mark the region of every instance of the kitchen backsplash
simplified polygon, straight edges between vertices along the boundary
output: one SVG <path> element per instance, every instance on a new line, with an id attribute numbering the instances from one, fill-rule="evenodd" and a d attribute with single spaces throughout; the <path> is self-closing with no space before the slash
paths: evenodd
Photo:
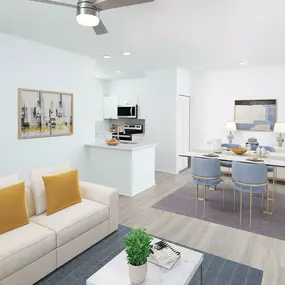
<path id="1" fill-rule="evenodd" d="M 109 121 L 108 128 L 109 130 L 109 126 L 114 125 L 112 124 L 117 125 L 135 125 L 135 124 L 139 125 L 143 125 L 143 129 L 145 133 L 145 125 L 146 127 L 145 120 L 143 119 L 129 119 L 125 118 L 127 119 L 110 119 Z"/>
<path id="2" fill-rule="evenodd" d="M 109 132 L 110 130 L 110 126 L 114 125 L 114 126 L 118 125 L 122 126 L 123 125 L 135 125 L 133 124 L 143 125 L 144 134 L 145 132 L 146 123 L 144 119 L 129 119 L 125 118 L 127 119 L 113 119 L 101 121 L 96 121 L 95 125 L 96 133 Z"/>

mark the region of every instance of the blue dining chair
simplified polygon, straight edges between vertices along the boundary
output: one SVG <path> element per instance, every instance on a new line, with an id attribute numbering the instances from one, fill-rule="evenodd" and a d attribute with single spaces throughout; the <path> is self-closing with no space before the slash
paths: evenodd
<path id="1" fill-rule="evenodd" d="M 235 148 L 239 148 L 242 146 L 239 144 L 228 143 L 224 143 L 220 145 L 223 147 L 225 147 L 229 149 Z"/>
<path id="2" fill-rule="evenodd" d="M 221 172 L 220 161 L 215 158 L 206 158 L 192 157 L 191 162 L 191 172 L 193 179 L 193 181 L 196 185 L 196 217 L 198 214 L 198 200 L 202 200 L 204 203 L 204 214 L 203 219 L 206 215 L 206 189 L 210 187 L 215 187 L 223 181 L 221 178 Z M 203 198 L 199 198 L 199 185 L 204 186 Z M 224 187 L 223 189 L 223 207 L 224 205 Z"/>
<path id="3" fill-rule="evenodd" d="M 262 212 L 263 210 L 264 192 L 266 191 L 268 186 L 267 173 L 267 168 L 265 164 L 256 164 L 240 162 L 234 161 L 232 168 L 232 180 L 234 184 L 234 212 L 235 210 L 235 206 L 236 202 L 235 195 L 236 191 L 240 191 L 240 226 L 242 223 L 242 211 L 243 193 L 248 193 L 250 196 L 250 229 L 252 225 L 252 198 L 253 194 L 262 194 Z"/>
<path id="4" fill-rule="evenodd" d="M 260 146 L 260 148 L 264 148 L 267 152 L 275 152 L 276 151 L 274 147 L 270 146 Z M 268 172 L 274 172 L 274 167 L 272 166 L 268 166 L 267 168 Z"/>
<path id="5" fill-rule="evenodd" d="M 266 149 L 264 150 L 271 152 L 275 152 L 276 151 L 274 147 L 270 146 L 260 146 L 261 149 L 262 147 Z"/>
<path id="6" fill-rule="evenodd" d="M 271 201 L 272 203 L 272 215 L 274 212 L 274 205 L 276 190 L 276 180 L 275 182 L 277 168 L 273 166 L 267 166 L 267 171 L 271 173 L 272 173 L 272 190 L 268 191 L 267 195 L 270 195 L 269 191 L 270 192 L 272 193 L 272 197 L 267 197 L 267 201 Z M 262 149 L 262 147 L 268 152 L 276 152 L 276 149 L 274 147 L 270 146 L 260 146 Z M 269 213 L 269 206 L 267 203 L 267 210 Z M 270 187 L 269 188 L 270 190 Z"/>
<path id="7" fill-rule="evenodd" d="M 223 147 L 225 147 L 229 149 L 236 148 L 240 148 L 241 146 L 240 144 L 226 143 L 220 145 Z M 232 167 L 232 162 L 230 161 L 221 161 L 220 163 L 222 168 L 223 167 L 224 167 L 229 169 L 229 173 Z"/>

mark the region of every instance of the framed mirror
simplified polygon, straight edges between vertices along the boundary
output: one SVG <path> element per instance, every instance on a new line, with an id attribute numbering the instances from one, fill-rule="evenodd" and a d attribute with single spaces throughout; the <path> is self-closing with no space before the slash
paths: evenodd
<path id="1" fill-rule="evenodd" d="M 277 100 L 273 99 L 263 100 L 235 100 L 235 119 L 237 130 L 250 131 L 268 132 L 272 132 L 274 128 L 275 123 L 277 120 Z"/>
<path id="2" fill-rule="evenodd" d="M 62 136 L 73 135 L 73 94 L 69 93 L 61 92 L 26 89 L 18 89 L 18 139 L 26 139 L 48 137 Z"/>

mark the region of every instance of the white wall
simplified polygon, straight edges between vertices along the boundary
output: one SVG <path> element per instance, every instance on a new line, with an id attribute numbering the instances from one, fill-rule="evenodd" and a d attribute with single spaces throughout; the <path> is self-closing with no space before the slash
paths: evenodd
<path id="1" fill-rule="evenodd" d="M 245 99 L 278 99 L 278 108 L 277 121 L 285 121 L 285 114 L 284 110 L 285 102 L 285 67 L 277 67 L 262 67 L 242 68 L 239 70 L 215 71 L 205 73 L 201 72 L 192 75 L 192 94 L 191 133 L 191 147 L 193 148 L 205 145 L 206 142 L 215 138 L 222 138 L 226 143 L 228 132 L 225 128 L 226 121 L 234 121 L 234 100 Z M 275 145 L 277 134 L 273 133 L 239 131 L 234 133 L 235 137 L 234 142 L 244 145 L 249 137 L 257 137 L 261 145 Z"/>
<path id="2" fill-rule="evenodd" d="M 81 178 L 84 178 L 84 143 L 93 141 L 95 137 L 95 121 L 102 118 L 103 94 L 103 88 L 100 81 L 94 78 L 95 68 L 95 61 L 91 59 L 22 39 L 3 34 L 0 34 L 0 110 L 1 133 L 0 138 L 0 177 L 10 173 L 20 173 L 24 178 L 28 176 L 29 170 L 37 168 L 46 167 L 69 161 L 76 167 L 79 167 Z M 37 139 L 17 140 L 18 114 L 17 108 L 18 104 L 18 88 L 28 88 L 49 90 L 70 92 L 74 93 L 74 132 L 72 136 Z"/>
<path id="3" fill-rule="evenodd" d="M 137 102 L 139 106 L 140 116 L 146 120 L 146 142 L 158 144 L 156 148 L 156 169 L 162 171 L 173 173 L 176 173 L 176 114 L 177 80 L 176 70 L 165 70 L 161 71 L 147 72 L 145 78 L 138 79 L 111 81 L 110 85 L 110 96 L 117 96 L 127 98 L 137 98 Z"/>

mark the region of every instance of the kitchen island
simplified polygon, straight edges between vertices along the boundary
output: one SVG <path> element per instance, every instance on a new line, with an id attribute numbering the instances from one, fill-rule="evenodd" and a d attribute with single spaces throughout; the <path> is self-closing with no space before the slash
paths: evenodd
<path id="1" fill-rule="evenodd" d="M 104 140 L 99 140 L 94 143 L 89 144 L 85 144 L 85 160 L 87 164 L 87 181 L 108 186 L 113 187 L 119 190 L 119 194 L 132 197 L 145 190 L 155 185 L 155 144 L 147 144 L 143 142 L 136 144 L 124 144 L 122 143 L 116 146 L 109 146 Z"/>

